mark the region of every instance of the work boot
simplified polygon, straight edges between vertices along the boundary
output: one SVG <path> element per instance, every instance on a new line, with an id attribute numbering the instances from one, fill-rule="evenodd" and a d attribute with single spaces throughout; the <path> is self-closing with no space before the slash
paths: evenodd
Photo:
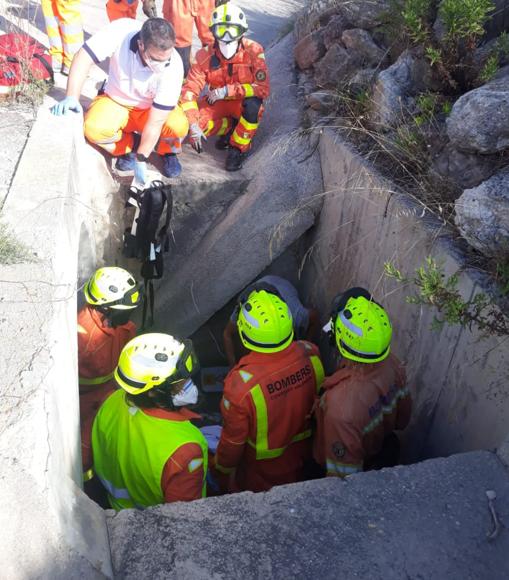
<path id="1" fill-rule="evenodd" d="M 119 171 L 133 171 L 135 166 L 135 162 L 136 154 L 132 152 L 117 157 L 116 164 L 116 169 Z"/>
<path id="2" fill-rule="evenodd" d="M 178 177 L 182 171 L 182 167 L 180 163 L 176 154 L 164 154 L 163 157 L 163 170 L 162 172 L 165 177 L 171 178 Z"/>
<path id="3" fill-rule="evenodd" d="M 244 159 L 245 158 L 245 154 L 235 147 L 230 147 L 227 156 L 225 166 L 225 170 L 232 172 L 240 170 L 242 168 Z"/>
<path id="4" fill-rule="evenodd" d="M 141 136 L 137 133 L 133 133 L 133 148 L 132 152 L 117 157 L 116 164 L 116 169 L 119 171 L 133 171 L 135 166 L 136 152 L 141 141 Z"/>

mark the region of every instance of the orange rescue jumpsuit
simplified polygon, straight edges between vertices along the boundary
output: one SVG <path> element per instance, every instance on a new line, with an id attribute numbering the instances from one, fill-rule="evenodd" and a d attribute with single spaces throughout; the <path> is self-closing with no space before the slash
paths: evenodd
<path id="1" fill-rule="evenodd" d="M 224 59 L 216 45 L 206 47 L 200 50 L 184 84 L 181 95 L 181 105 L 187 116 L 190 125 L 197 122 L 206 136 L 227 134 L 234 127 L 230 140 L 230 145 L 244 152 L 248 150 L 255 135 L 263 112 L 263 100 L 269 96 L 270 91 L 269 76 L 263 47 L 254 41 L 242 38 L 235 56 L 228 60 Z M 199 95 L 207 83 L 210 90 L 226 86 L 228 93 L 226 99 L 217 101 L 210 106 L 205 97 L 199 99 Z"/>
<path id="2" fill-rule="evenodd" d="M 385 436 L 396 430 L 403 430 L 410 420 L 412 401 L 407 387 L 404 368 L 394 355 L 390 355 L 387 359 L 379 363 L 369 364 L 347 364 L 325 380 L 323 384 L 324 392 L 315 408 L 317 430 L 314 442 L 314 459 L 321 465 L 326 467 L 327 475 L 342 477 L 365 469 L 373 457 L 381 451 Z"/>
<path id="3" fill-rule="evenodd" d="M 250 490 L 255 492 L 269 490 L 272 486 L 296 482 L 303 478 L 304 463 L 311 458 L 311 410 L 324 376 L 317 346 L 308 342 L 298 340 L 281 352 L 270 354 L 252 352 L 241 359 L 225 378 L 224 395 L 220 405 L 223 418 L 223 428 L 214 461 L 216 473 L 230 475 L 230 491 Z"/>
<path id="4" fill-rule="evenodd" d="M 175 31 L 176 37 L 176 47 L 180 48 L 192 45 L 193 21 L 196 25 L 198 34 L 203 46 L 214 43 L 214 38 L 209 28 L 212 13 L 215 7 L 215 0 L 164 0 L 163 5 L 163 17 L 171 23 Z"/>
<path id="5" fill-rule="evenodd" d="M 90 443 L 91 431 L 94 418 L 101 404 L 116 386 L 113 376 L 113 371 L 117 365 L 120 354 L 123 348 L 136 334 L 136 326 L 132 321 L 114 328 L 109 326 L 105 317 L 102 313 L 90 306 L 85 306 L 78 312 L 78 357 L 79 379 L 81 433 L 82 443 L 82 459 L 84 472 L 92 466 Z"/>
<path id="6" fill-rule="evenodd" d="M 138 0 L 108 0 L 106 4 L 106 9 L 109 20 L 112 21 L 122 18 L 129 18 L 136 19 L 136 15 L 138 6 Z"/>

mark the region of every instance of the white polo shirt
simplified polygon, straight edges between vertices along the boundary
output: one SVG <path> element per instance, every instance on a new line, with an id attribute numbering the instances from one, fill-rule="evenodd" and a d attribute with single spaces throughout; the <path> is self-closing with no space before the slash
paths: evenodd
<path id="1" fill-rule="evenodd" d="M 142 22 L 128 18 L 122 18 L 112 22 L 103 29 L 91 37 L 84 45 L 84 49 L 96 64 L 110 57 L 109 75 L 105 87 L 105 93 L 120 104 L 145 109 L 153 107 L 164 110 L 172 110 L 178 103 L 183 81 L 183 64 L 180 56 L 174 48 L 169 63 L 161 73 L 155 73 L 144 64 L 139 53 L 138 44 Z"/>

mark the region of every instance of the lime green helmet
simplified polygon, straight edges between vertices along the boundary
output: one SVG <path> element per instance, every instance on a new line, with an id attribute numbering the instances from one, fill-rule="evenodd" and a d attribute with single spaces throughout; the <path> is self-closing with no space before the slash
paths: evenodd
<path id="1" fill-rule="evenodd" d="M 118 267 L 104 267 L 97 270 L 90 278 L 84 286 L 84 295 L 88 304 L 98 307 L 105 307 L 117 310 L 135 309 L 141 301 L 141 290 L 140 286 L 136 284 L 134 277 L 125 269 Z"/>
<path id="2" fill-rule="evenodd" d="M 115 380 L 121 388 L 133 395 L 138 395 L 155 388 L 164 388 L 183 379 L 189 378 L 199 370 L 199 364 L 190 340 L 179 341 L 170 335 L 161 333 L 147 333 L 134 338 L 126 344 L 121 353 L 114 374 Z"/>
<path id="3" fill-rule="evenodd" d="M 333 305 L 331 319 L 331 328 L 338 348 L 342 356 L 351 360 L 364 363 L 375 363 L 383 360 L 389 355 L 392 332 L 391 324 L 387 314 L 383 308 L 373 300 L 369 292 L 362 288 L 353 288 L 335 298 Z"/>
<path id="4" fill-rule="evenodd" d="M 254 290 L 245 298 L 240 297 L 239 311 L 237 322 L 238 329 L 241 341 L 247 349 L 264 353 L 275 353 L 283 350 L 291 344 L 294 335 L 292 315 L 286 303 L 276 294 L 262 290 Z"/>

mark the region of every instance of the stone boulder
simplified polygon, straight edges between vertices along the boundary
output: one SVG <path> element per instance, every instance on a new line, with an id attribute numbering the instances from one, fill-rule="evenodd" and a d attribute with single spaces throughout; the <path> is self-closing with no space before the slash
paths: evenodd
<path id="1" fill-rule="evenodd" d="M 484 156 L 459 150 L 449 143 L 440 151 L 433 162 L 432 167 L 437 174 L 443 177 L 451 180 L 458 184 L 462 189 L 475 187 L 490 177 L 497 169 L 498 160 L 493 158 L 493 156 Z"/>
<path id="2" fill-rule="evenodd" d="M 509 166 L 476 187 L 465 190 L 455 203 L 456 215 L 455 222 L 461 233 L 468 243 L 486 256 L 502 259 L 506 259 L 509 255 Z"/>
<path id="3" fill-rule="evenodd" d="M 334 44 L 327 52 L 325 56 L 315 65 L 315 79 L 318 85 L 323 88 L 330 88 L 334 89 L 346 84 L 359 66 L 359 60 L 342 46 L 339 44 Z"/>
<path id="4" fill-rule="evenodd" d="M 388 130 L 392 127 L 398 125 L 401 121 L 403 115 L 408 109 L 410 105 L 409 96 L 414 92 L 413 75 L 413 70 L 415 59 L 409 51 L 405 51 L 398 59 L 395 63 L 383 71 L 379 74 L 373 90 L 371 120 L 376 125 L 379 130 Z"/>
<path id="5" fill-rule="evenodd" d="M 311 67 L 326 54 L 326 50 L 323 39 L 323 32 L 322 29 L 311 33 L 300 40 L 294 47 L 294 55 L 297 65 L 301 70 L 305 70 Z"/>
<path id="6" fill-rule="evenodd" d="M 339 14 L 333 16 L 323 30 L 323 39 L 325 46 L 327 50 L 334 44 L 340 41 L 342 35 L 344 31 L 350 27 L 349 23 L 343 15 Z"/>
<path id="7" fill-rule="evenodd" d="M 344 31 L 341 37 L 341 41 L 348 50 L 356 53 L 363 65 L 372 66 L 376 66 L 381 64 L 385 57 L 385 51 L 380 48 L 373 40 L 370 34 L 366 31 L 362 29 L 350 29 Z"/>
<path id="8" fill-rule="evenodd" d="M 391 4 L 390 0 L 349 0 L 343 2 L 340 6 L 338 12 L 344 16 L 354 27 L 366 29 L 371 29 L 379 26 L 382 22 L 383 16 L 389 9 Z"/>
<path id="9" fill-rule="evenodd" d="M 326 26 L 330 19 L 339 12 L 339 8 L 340 0 L 311 0 L 301 12 L 296 20 L 294 28 L 294 38 L 298 41 L 319 28 Z"/>
<path id="10" fill-rule="evenodd" d="M 334 110 L 338 102 L 338 97 L 336 93 L 332 91 L 317 91 L 310 94 L 306 96 L 306 101 L 309 106 L 314 110 L 319 111 L 323 113 L 327 113 Z"/>
<path id="11" fill-rule="evenodd" d="M 359 69 L 351 78 L 348 83 L 348 87 L 350 91 L 354 94 L 359 94 L 365 91 L 369 91 L 374 83 L 376 78 L 377 73 L 377 69 L 373 68 Z"/>
<path id="12" fill-rule="evenodd" d="M 450 141 L 459 149 L 472 152 L 477 152 L 486 154 L 499 152 L 509 147 L 509 76 L 503 76 L 488 83 L 461 96 L 454 104 L 450 115 L 447 120 L 447 131 Z"/>

